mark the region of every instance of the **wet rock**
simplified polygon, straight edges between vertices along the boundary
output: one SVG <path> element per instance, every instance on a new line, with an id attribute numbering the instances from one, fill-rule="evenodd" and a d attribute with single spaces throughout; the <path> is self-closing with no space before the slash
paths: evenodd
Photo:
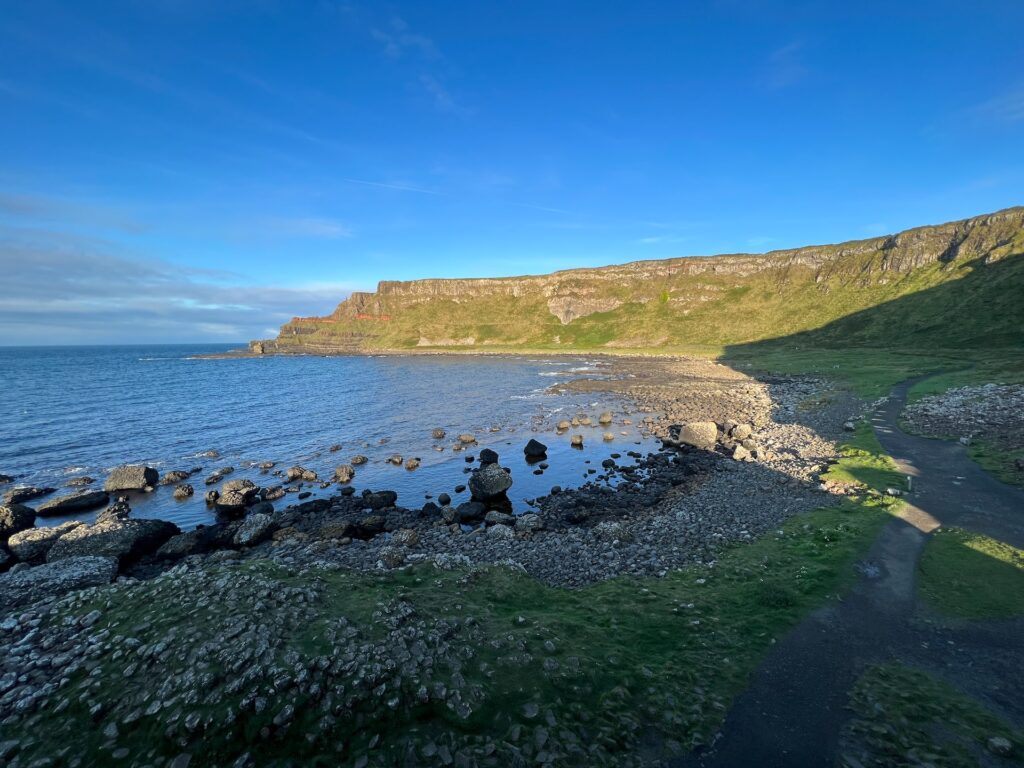
<path id="1" fill-rule="evenodd" d="M 194 492 L 193 486 L 189 484 L 181 484 L 176 486 L 173 492 L 173 497 L 176 499 L 185 499 L 193 496 Z"/>
<path id="2" fill-rule="evenodd" d="M 571 436 L 570 445 L 574 447 L 583 447 L 583 436 L 580 434 L 576 434 Z"/>
<path id="3" fill-rule="evenodd" d="M 602 437 L 605 442 L 610 442 L 615 439 L 615 435 L 610 432 L 605 432 Z"/>
<path id="4" fill-rule="evenodd" d="M 219 498 L 220 494 L 218 490 L 210 490 L 205 493 L 204 499 L 207 504 L 215 504 Z"/>
<path id="5" fill-rule="evenodd" d="M 111 521 L 121 521 L 126 520 L 130 517 L 131 509 L 127 497 L 121 496 L 112 504 L 103 511 L 98 514 L 95 521 L 97 523 Z"/>
<path id="6" fill-rule="evenodd" d="M 350 463 L 354 466 L 362 465 L 368 463 L 368 458 L 363 455 L 355 455 L 350 459 Z"/>
<path id="7" fill-rule="evenodd" d="M 613 414 L 609 411 L 605 411 L 600 414 L 598 418 L 598 423 L 602 425 L 607 425 L 612 423 L 613 419 Z"/>
<path id="8" fill-rule="evenodd" d="M 9 504 L 14 504 L 21 503 L 53 493 L 57 489 L 49 487 L 21 486 L 7 491 L 4 496 L 4 501 Z"/>
<path id="9" fill-rule="evenodd" d="M 1008 738 L 1000 736 L 994 736 L 987 739 L 986 743 L 986 747 L 990 753 L 1003 757 L 1009 757 L 1013 751 L 1013 745 Z"/>
<path id="10" fill-rule="evenodd" d="M 693 422 L 685 424 L 680 432 L 679 440 L 683 443 L 695 447 L 707 450 L 712 448 L 716 445 L 718 437 L 718 426 L 713 422 Z"/>
<path id="11" fill-rule="evenodd" d="M 443 507 L 451 504 L 451 498 L 449 494 L 445 493 L 440 493 L 437 500 L 439 505 Z"/>
<path id="12" fill-rule="evenodd" d="M 192 555 L 206 553 L 231 544 L 233 539 L 233 533 L 239 523 L 231 523 L 206 526 L 201 525 L 191 531 L 184 532 L 171 537 L 155 551 L 155 556 L 160 559 L 175 560 Z"/>
<path id="13" fill-rule="evenodd" d="M 528 513 L 522 515 L 515 520 L 515 527 L 517 531 L 529 533 L 543 529 L 543 524 L 539 515 L 532 513 Z"/>
<path id="14" fill-rule="evenodd" d="M 303 480 L 313 482 L 318 479 L 317 473 L 313 471 L 300 466 L 293 466 L 287 470 L 286 475 L 288 481 Z"/>
<path id="15" fill-rule="evenodd" d="M 33 509 L 26 506 L 14 503 L 0 506 L 0 541 L 4 541 L 15 533 L 34 527 L 36 515 Z"/>
<path id="16" fill-rule="evenodd" d="M 364 495 L 364 501 L 365 505 L 374 510 L 389 508 L 394 507 L 397 502 L 397 493 L 389 490 L 373 492 Z"/>
<path id="17" fill-rule="evenodd" d="M 483 518 L 487 510 L 484 504 L 476 501 L 471 501 L 460 504 L 455 509 L 457 522 L 468 523 L 478 521 Z"/>
<path id="18" fill-rule="evenodd" d="M 416 469 L 420 466 L 421 462 L 420 458 L 416 457 L 411 457 L 405 461 L 405 469 L 411 471 Z"/>
<path id="19" fill-rule="evenodd" d="M 487 524 L 492 524 L 515 525 L 515 517 L 510 514 L 493 510 L 486 513 L 483 521 Z"/>
<path id="20" fill-rule="evenodd" d="M 108 476 L 104 484 L 104 490 L 113 492 L 133 490 L 138 491 L 144 491 L 152 489 L 158 483 L 159 475 L 156 469 L 142 465 L 123 465 L 113 469 Z"/>
<path id="21" fill-rule="evenodd" d="M 51 499 L 38 506 L 36 510 L 37 514 L 41 516 L 61 515 L 75 512 L 91 510 L 107 504 L 109 500 L 109 494 L 104 491 L 85 491 Z"/>
<path id="22" fill-rule="evenodd" d="M 352 465 L 348 464 L 344 464 L 336 467 L 334 474 L 334 480 L 340 483 L 349 483 L 355 477 L 355 471 Z"/>
<path id="23" fill-rule="evenodd" d="M 386 463 L 398 466 L 402 465 L 404 458 L 401 454 L 393 454 L 386 459 Z"/>
<path id="24" fill-rule="evenodd" d="M 527 460 L 542 460 L 546 457 L 547 451 L 547 446 L 535 439 L 530 439 L 524 447 L 524 454 Z"/>
<path id="25" fill-rule="evenodd" d="M 506 470 L 496 464 L 487 464 L 472 474 L 469 480 L 469 486 L 473 499 L 480 500 L 488 500 L 504 494 L 513 484 L 512 478 Z"/>
<path id="26" fill-rule="evenodd" d="M 131 519 L 123 521 L 110 521 L 87 525 L 79 525 L 64 533 L 47 552 L 47 561 L 52 562 L 67 558 L 87 556 L 113 557 L 122 565 L 135 561 L 142 556 L 155 551 L 172 536 L 181 532 L 176 525 L 162 520 L 140 519 Z"/>
<path id="27" fill-rule="evenodd" d="M 65 484 L 66 487 L 82 487 L 90 485 L 95 482 L 94 478 L 87 476 L 79 476 L 81 477 L 70 478 Z"/>
<path id="28" fill-rule="evenodd" d="M 117 572 L 117 563 L 114 558 L 85 556 L 69 558 L 31 568 L 0 574 L 0 614 L 21 606 L 35 603 L 45 598 L 63 595 L 69 591 L 111 583 Z"/>
<path id="29" fill-rule="evenodd" d="M 14 477 L 6 474 L 0 474 L 0 485 L 7 484 L 13 482 Z"/>
<path id="30" fill-rule="evenodd" d="M 239 546 L 253 546 L 260 543 L 270 536 L 274 527 L 274 520 L 270 515 L 257 513 L 248 515 L 239 525 L 234 537 L 234 543 Z"/>
<path id="31" fill-rule="evenodd" d="M 436 428 L 432 430 L 432 439 L 439 440 L 445 438 L 446 434 L 445 430 L 441 428 Z"/>
<path id="32" fill-rule="evenodd" d="M 338 452 L 343 448 L 342 444 L 332 444 L 328 449 L 329 452 L 334 453 Z"/>
<path id="33" fill-rule="evenodd" d="M 181 483 L 189 477 L 191 473 L 183 470 L 172 470 L 163 474 L 158 481 L 159 486 L 172 485 Z"/>
<path id="34" fill-rule="evenodd" d="M 260 495 L 261 498 L 266 501 L 274 501 L 282 498 L 287 494 L 284 488 L 280 486 L 272 486 L 261 490 Z M 342 489 L 342 493 L 351 489 Z"/>
<path id="35" fill-rule="evenodd" d="M 561 432 L 568 431 L 572 425 L 570 421 L 566 420 L 560 420 L 556 427 L 557 431 Z"/>
<path id="36" fill-rule="evenodd" d="M 499 461 L 499 455 L 493 450 L 489 448 L 485 448 L 480 451 L 479 460 L 482 465 L 495 464 Z"/>
<path id="37" fill-rule="evenodd" d="M 464 433 L 459 436 L 460 443 L 468 445 L 468 444 L 472 444 L 477 442 L 475 436 L 469 433 Z"/>
<path id="38" fill-rule="evenodd" d="M 78 521 L 69 521 L 58 526 L 43 528 L 30 528 L 10 536 L 7 542 L 7 547 L 18 560 L 32 564 L 44 562 L 50 549 L 62 535 L 83 524 Z"/>

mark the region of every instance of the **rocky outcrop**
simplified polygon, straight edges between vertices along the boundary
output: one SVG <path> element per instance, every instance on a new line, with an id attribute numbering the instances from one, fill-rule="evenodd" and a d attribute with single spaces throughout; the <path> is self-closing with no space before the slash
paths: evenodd
<path id="1" fill-rule="evenodd" d="M 13 555 L 20 561 L 33 564 L 44 562 L 49 551 L 61 536 L 83 524 L 77 521 L 69 521 L 58 526 L 39 528 L 29 528 L 13 535 L 8 539 L 7 546 Z"/>
<path id="2" fill-rule="evenodd" d="M 53 516 L 67 514 L 75 512 L 92 510 L 107 504 L 109 500 L 109 494 L 103 491 L 85 491 L 51 499 L 39 505 L 35 511 L 41 516 Z"/>
<path id="3" fill-rule="evenodd" d="M 34 526 L 36 516 L 34 511 L 29 507 L 19 504 L 0 505 L 0 542 L 4 541 L 13 535 Z"/>
<path id="4" fill-rule="evenodd" d="M 111 583 L 117 572 L 117 562 L 113 558 L 85 556 L 68 558 L 60 561 L 0 574 L 0 616 L 21 606 L 31 605 L 46 598 L 63 595 L 70 591 Z"/>
<path id="5" fill-rule="evenodd" d="M 52 562 L 67 558 L 86 556 L 96 556 L 114 558 L 119 564 L 124 565 L 156 550 L 170 538 L 181 531 L 173 524 L 165 521 L 148 519 L 132 519 L 121 521 L 108 521 L 91 525 L 78 525 L 62 535 L 47 552 L 47 561 Z"/>
<path id="6" fill-rule="evenodd" d="M 140 465 L 127 465 L 114 468 L 106 480 L 103 489 L 110 492 L 127 491 L 143 491 L 151 489 L 156 486 L 159 478 L 158 471 L 152 468 Z"/>

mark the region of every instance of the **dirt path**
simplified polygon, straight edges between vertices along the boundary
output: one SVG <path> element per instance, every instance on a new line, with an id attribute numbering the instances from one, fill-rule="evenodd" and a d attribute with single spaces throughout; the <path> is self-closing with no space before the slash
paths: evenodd
<path id="1" fill-rule="evenodd" d="M 898 656 L 915 656 L 922 647 L 947 647 L 954 642 L 975 661 L 989 657 L 998 665 L 1007 655 L 1000 652 L 1007 642 L 1018 643 L 1019 634 L 1008 638 L 1009 627 L 959 631 L 914 621 L 916 564 L 929 533 L 939 526 L 958 526 L 977 531 L 1019 547 L 1024 546 L 1024 491 L 1002 484 L 982 471 L 959 444 L 907 435 L 897 422 L 912 381 L 899 385 L 870 418 L 883 447 L 913 481 L 900 517 L 887 524 L 860 567 L 860 576 L 851 592 L 840 601 L 817 610 L 781 641 L 756 670 L 747 690 L 736 699 L 724 723 L 721 739 L 709 750 L 686 758 L 677 765 L 730 768 L 734 766 L 795 767 L 835 766 L 842 728 L 849 715 L 846 709 L 849 690 L 866 666 Z"/>

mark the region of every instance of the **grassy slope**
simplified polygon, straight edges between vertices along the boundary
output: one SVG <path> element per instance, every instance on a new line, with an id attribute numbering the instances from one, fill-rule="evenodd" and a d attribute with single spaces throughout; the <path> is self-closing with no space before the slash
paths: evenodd
<path id="1" fill-rule="evenodd" d="M 972 619 L 1000 618 L 1024 615 L 1024 551 L 986 536 L 954 528 L 937 531 L 929 540 L 919 565 L 918 588 L 925 601 L 938 612 L 951 616 Z"/>
<path id="2" fill-rule="evenodd" d="M 984 764 L 1024 765 L 1020 750 L 1024 742 L 1024 734 L 980 702 L 936 676 L 896 664 L 886 664 L 868 670 L 858 682 L 850 699 L 854 716 L 843 738 L 850 751 L 845 751 L 838 764 L 851 768 L 930 765 L 936 768 L 967 768 Z M 990 757 L 991 763 L 982 761 L 990 737 L 1000 737 L 1009 740 L 1016 754 L 1000 760 Z"/>

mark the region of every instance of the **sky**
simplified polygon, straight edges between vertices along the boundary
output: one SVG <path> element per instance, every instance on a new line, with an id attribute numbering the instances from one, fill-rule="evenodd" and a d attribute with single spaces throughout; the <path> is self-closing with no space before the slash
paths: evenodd
<path id="1" fill-rule="evenodd" d="M 1017 0 L 859 2 L 727 0 L 709 1 L 344 2 L 337 0 L 75 0 L 0 1 L 0 345 L 236 341 L 269 336 L 289 317 L 329 313 L 351 290 L 373 290 L 378 280 L 513 275 L 665 257 L 766 250 L 863 238 L 1024 204 L 1024 4 Z"/>

